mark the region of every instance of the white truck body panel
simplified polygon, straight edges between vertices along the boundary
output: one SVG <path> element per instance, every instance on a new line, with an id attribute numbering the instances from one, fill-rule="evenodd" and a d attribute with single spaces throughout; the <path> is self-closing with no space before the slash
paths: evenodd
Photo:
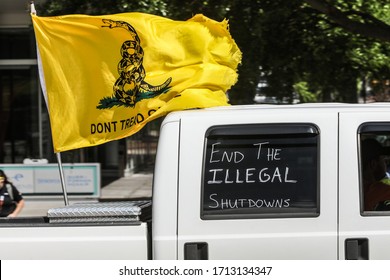
<path id="1" fill-rule="evenodd" d="M 182 122 L 180 150 L 179 201 L 179 227 L 178 236 L 179 248 L 184 246 L 185 242 L 207 242 L 209 247 L 209 259 L 281 259 L 337 259 L 337 163 L 337 145 L 327 146 L 321 146 L 321 174 L 327 174 L 320 178 L 322 187 L 320 196 L 335 198 L 321 201 L 321 213 L 319 217 L 313 218 L 244 219 L 240 220 L 215 220 L 209 221 L 201 220 L 199 214 L 201 177 L 202 171 L 204 136 L 209 126 L 224 124 L 275 123 L 281 122 L 286 123 L 308 122 L 308 115 L 303 108 L 301 114 L 286 110 L 269 110 L 265 109 L 263 113 L 254 115 L 251 110 L 240 112 L 235 115 L 234 119 L 230 118 L 231 112 L 221 111 L 210 118 L 206 113 L 204 117 L 200 114 L 183 118 Z M 321 131 L 321 143 L 337 143 L 337 114 L 328 114 L 320 112 L 310 112 L 310 122 L 318 126 Z M 179 250 L 179 259 L 183 258 L 183 250 Z"/>
<path id="2" fill-rule="evenodd" d="M 357 155 L 358 143 L 356 132 L 362 123 L 371 122 L 390 122 L 390 113 L 389 106 L 385 109 L 372 112 L 363 112 L 359 109 L 349 112 L 340 113 L 340 155 L 339 192 L 340 196 L 339 211 L 339 241 L 340 245 L 339 249 L 340 255 L 340 259 L 345 259 L 345 240 L 349 238 L 359 239 L 368 239 L 369 253 L 369 259 L 390 259 L 390 220 L 390 215 L 378 215 L 362 216 L 360 213 L 361 209 L 359 203 L 361 195 L 359 192 L 359 163 Z"/>
<path id="3" fill-rule="evenodd" d="M 106 226 L 59 226 L 13 227 L 1 228 L 0 233 L 0 259 L 41 259 L 80 260 L 84 259 L 88 260 L 103 259 L 127 260 L 131 259 L 142 260 L 147 260 L 147 234 L 146 223 L 135 225 L 120 226 L 116 225 Z"/>
<path id="4" fill-rule="evenodd" d="M 180 121 L 174 121 L 171 122 L 167 120 L 162 126 L 156 159 L 155 173 L 153 185 L 153 207 L 152 232 L 153 254 L 153 258 L 158 259 L 177 259 L 177 222 L 178 210 L 177 206 L 178 186 L 178 174 L 179 164 L 178 157 L 179 149 Z"/>

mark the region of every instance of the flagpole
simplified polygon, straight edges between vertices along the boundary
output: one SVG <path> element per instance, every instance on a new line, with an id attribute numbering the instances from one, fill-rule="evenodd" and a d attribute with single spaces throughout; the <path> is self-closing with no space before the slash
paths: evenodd
<path id="1" fill-rule="evenodd" d="M 67 193 L 66 183 L 65 180 L 63 168 L 61 157 L 61 155 L 60 153 L 56 153 L 59 170 L 61 183 L 64 199 L 65 206 L 68 206 L 69 204 Z M 36 11 L 34 1 L 31 1 L 30 4 L 30 12 L 32 15 L 36 15 L 37 14 Z M 40 59 L 38 56 L 38 61 L 39 63 Z M 39 51 L 38 54 L 39 56 Z M 46 99 L 45 100 L 46 102 Z"/>
<path id="2" fill-rule="evenodd" d="M 34 1 L 31 1 L 30 4 L 30 13 L 34 15 L 36 15 L 36 13 Z"/>
<path id="3" fill-rule="evenodd" d="M 60 153 L 56 153 L 57 157 L 58 165 L 60 174 L 61 184 L 63 192 L 64 198 L 65 206 L 67 206 L 69 205 L 65 180 L 63 169 L 61 157 L 61 155 Z"/>

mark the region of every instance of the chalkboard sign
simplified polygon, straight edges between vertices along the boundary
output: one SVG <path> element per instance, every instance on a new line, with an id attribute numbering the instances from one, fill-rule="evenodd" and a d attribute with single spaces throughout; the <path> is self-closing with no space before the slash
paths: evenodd
<path id="1" fill-rule="evenodd" d="M 201 218 L 208 219 L 250 218 L 298 216 L 319 216 L 318 163 L 318 128 L 311 124 L 273 124 L 271 125 L 236 125 L 212 127 L 206 132 L 204 158 Z"/>

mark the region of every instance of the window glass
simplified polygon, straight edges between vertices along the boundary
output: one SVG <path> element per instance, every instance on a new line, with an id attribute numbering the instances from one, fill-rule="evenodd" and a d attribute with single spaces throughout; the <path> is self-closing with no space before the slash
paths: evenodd
<path id="1" fill-rule="evenodd" d="M 390 208 L 390 170 L 389 166 L 390 160 L 390 123 L 374 122 L 376 123 L 364 123 L 359 129 L 360 157 L 360 177 L 362 193 L 361 209 L 363 213 L 380 214 L 389 214 Z"/>
<path id="2" fill-rule="evenodd" d="M 29 157 L 38 158 L 39 154 L 38 102 L 37 66 L 23 66 L 23 68 L 17 69 L 0 69 L 0 129 L 3 132 L 0 137 L 0 161 L 3 163 L 22 163 L 25 158 Z M 47 141 L 51 141 L 49 137 Z"/>
<path id="3" fill-rule="evenodd" d="M 217 126 L 209 129 L 206 134 L 204 159 L 201 218 L 206 219 L 217 219 L 296 216 L 315 216 L 319 214 L 318 163 L 318 129 L 312 124 L 276 124 L 271 125 Z"/>
<path id="4" fill-rule="evenodd" d="M 0 28 L 0 59 L 25 59 L 36 58 L 36 47 L 34 35 L 32 28 Z"/>

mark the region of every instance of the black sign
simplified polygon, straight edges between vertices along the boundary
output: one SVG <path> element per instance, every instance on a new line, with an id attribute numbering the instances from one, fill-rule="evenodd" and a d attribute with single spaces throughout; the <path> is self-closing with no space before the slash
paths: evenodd
<path id="1" fill-rule="evenodd" d="M 207 132 L 203 177 L 203 194 L 202 218 L 230 218 L 248 218 L 258 215 L 266 216 L 278 214 L 317 213 L 317 129 L 311 125 L 275 125 L 271 126 L 257 125 L 214 127 Z"/>

